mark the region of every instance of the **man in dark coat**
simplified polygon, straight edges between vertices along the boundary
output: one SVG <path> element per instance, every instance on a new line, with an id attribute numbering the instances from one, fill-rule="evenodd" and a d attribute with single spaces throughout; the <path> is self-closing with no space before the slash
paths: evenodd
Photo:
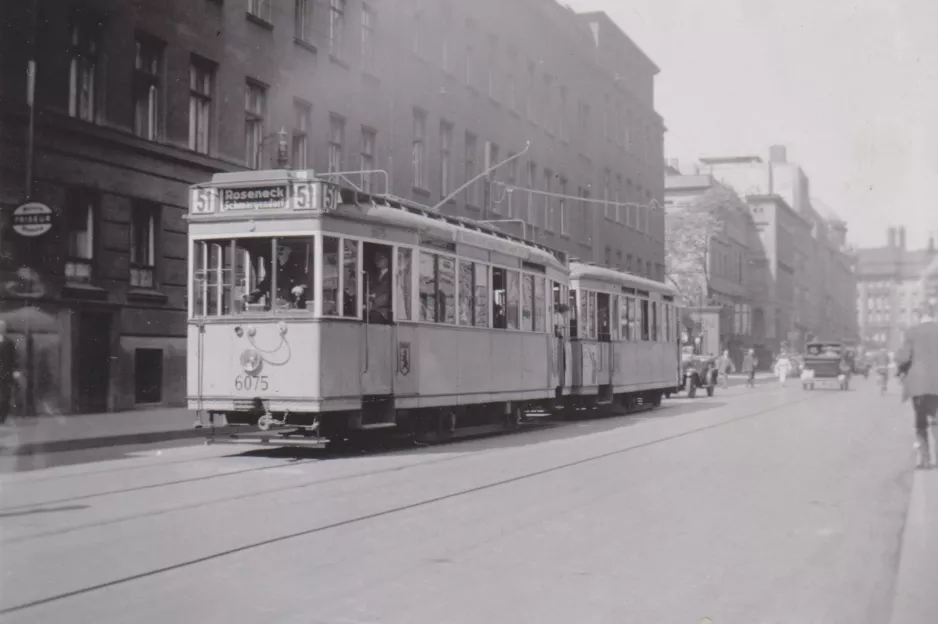
<path id="1" fill-rule="evenodd" d="M 0 424 L 4 424 L 8 417 L 15 383 L 19 376 L 16 348 L 12 340 L 6 334 L 6 322 L 0 319 Z"/>
<path id="2" fill-rule="evenodd" d="M 392 285 L 390 267 L 390 259 L 387 253 L 379 251 L 375 256 L 375 263 L 374 270 L 369 273 L 369 284 L 370 298 L 368 311 L 369 315 L 369 321 L 373 323 L 391 323 L 391 306 Z"/>
<path id="3" fill-rule="evenodd" d="M 306 305 L 306 296 L 310 288 L 312 276 L 302 260 L 291 257 L 294 249 L 286 243 L 278 246 L 275 268 L 277 272 L 277 298 L 289 301 L 298 308 L 305 309 Z M 255 290 L 244 297 L 248 303 L 255 303 L 263 296 L 269 296 L 271 287 L 271 275 L 268 274 L 257 286 Z"/>
<path id="4" fill-rule="evenodd" d="M 916 439 L 916 447 L 918 451 L 918 468 L 927 468 L 932 464 L 928 436 L 929 419 L 934 417 L 938 411 L 938 326 L 930 310 L 923 317 L 922 322 L 906 331 L 903 346 L 897 356 L 898 374 L 903 377 L 903 401 L 912 398 L 915 417 Z"/>

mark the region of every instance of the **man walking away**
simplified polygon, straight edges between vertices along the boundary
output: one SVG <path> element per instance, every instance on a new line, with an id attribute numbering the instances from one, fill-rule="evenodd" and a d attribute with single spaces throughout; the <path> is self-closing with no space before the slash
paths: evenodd
<path id="1" fill-rule="evenodd" d="M 929 444 L 929 419 L 934 417 L 938 409 L 938 324 L 934 321 L 932 310 L 922 316 L 922 322 L 906 331 L 903 346 L 896 358 L 899 375 L 903 377 L 903 402 L 911 397 L 915 416 L 917 462 L 918 468 L 926 468 L 932 466 Z"/>
<path id="2" fill-rule="evenodd" d="M 729 355 L 729 351 L 724 349 L 723 353 L 717 362 L 718 372 L 722 382 L 722 386 L 725 390 L 729 385 L 728 380 L 728 376 L 731 372 L 735 373 L 735 366 Z"/>
<path id="3" fill-rule="evenodd" d="M 750 388 L 754 387 L 754 380 L 756 369 L 758 365 L 758 361 L 756 358 L 754 349 L 749 349 L 744 358 L 742 365 L 742 372 L 747 375 L 747 384 Z"/>
<path id="4" fill-rule="evenodd" d="M 18 368 L 16 349 L 14 343 L 6 334 L 6 322 L 0 319 L 0 424 L 5 424 L 10 412 L 10 407 L 14 386 L 20 375 Z"/>

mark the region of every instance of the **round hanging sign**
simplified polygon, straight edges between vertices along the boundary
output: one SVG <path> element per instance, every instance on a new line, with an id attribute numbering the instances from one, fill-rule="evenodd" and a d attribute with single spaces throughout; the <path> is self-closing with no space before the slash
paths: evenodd
<path id="1" fill-rule="evenodd" d="M 13 229 L 17 234 L 27 237 L 35 237 L 46 233 L 51 229 L 53 221 L 53 212 L 51 208 L 44 204 L 33 202 L 21 205 L 13 211 Z"/>

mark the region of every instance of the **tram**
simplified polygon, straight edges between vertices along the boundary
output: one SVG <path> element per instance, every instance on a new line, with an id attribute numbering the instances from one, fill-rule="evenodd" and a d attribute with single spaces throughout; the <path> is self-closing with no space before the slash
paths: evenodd
<path id="1" fill-rule="evenodd" d="M 342 188 L 308 171 L 271 170 L 216 174 L 210 182 L 190 187 L 189 232 L 189 315 L 187 335 L 187 389 L 189 409 L 222 415 L 228 423 L 276 433 L 262 438 L 282 445 L 301 444 L 311 438 L 344 441 L 383 433 L 403 433 L 428 441 L 449 439 L 458 434 L 518 428 L 527 413 L 562 411 L 604 402 L 657 404 L 662 394 L 675 390 L 678 358 L 674 293 L 667 285 L 571 260 L 563 253 L 505 233 L 488 225 L 445 215 L 406 201 Z M 220 441 L 254 442 L 259 440 L 238 435 Z"/>

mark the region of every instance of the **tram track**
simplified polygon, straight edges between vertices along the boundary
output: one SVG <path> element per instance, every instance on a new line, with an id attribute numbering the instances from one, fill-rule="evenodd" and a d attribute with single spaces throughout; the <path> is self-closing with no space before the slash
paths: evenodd
<path id="1" fill-rule="evenodd" d="M 630 445 L 513 476 L 408 503 L 387 508 L 245 544 L 216 552 L 80 588 L 0 609 L 0 615 L 10 614 L 127 584 L 250 551 L 339 528 L 362 523 L 528 480 L 598 461 L 753 419 L 827 396 L 835 395 L 812 394 L 797 400 L 756 410 L 728 419 L 639 443 Z M 264 492 L 253 493 L 243 498 L 262 496 L 279 491 L 315 486 L 325 482 L 367 476 L 363 473 L 280 488 L 273 488 Z M 387 472 L 463 459 L 468 455 L 458 455 L 454 457 L 427 462 L 420 462 L 373 473 Z M 188 506 L 141 515 L 150 516 L 225 502 L 223 499 L 207 503 Z M 73 530 L 95 527 L 128 520 L 133 518 L 127 518 L 68 529 Z M 241 497 L 233 497 L 227 500 L 236 500 Z"/>

